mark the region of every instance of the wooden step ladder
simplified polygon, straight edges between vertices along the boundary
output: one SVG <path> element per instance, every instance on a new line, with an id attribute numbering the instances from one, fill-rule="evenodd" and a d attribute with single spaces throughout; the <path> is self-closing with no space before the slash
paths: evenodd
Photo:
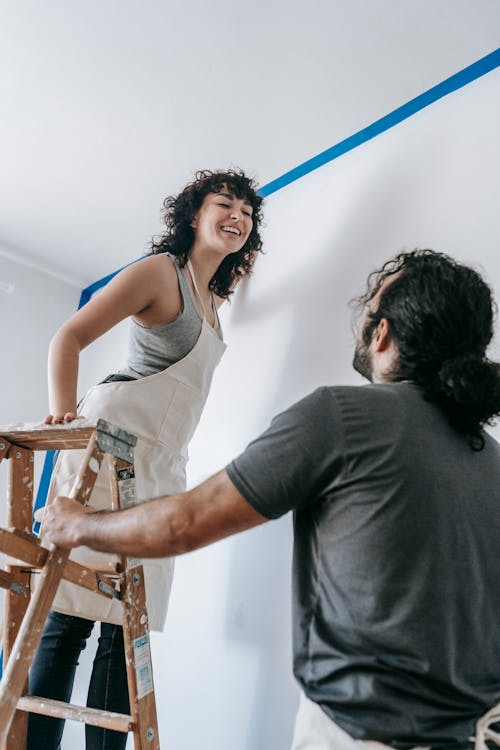
<path id="1" fill-rule="evenodd" d="M 99 420 L 95 426 L 79 426 L 78 421 L 64 426 L 42 426 L 30 429 L 0 430 L 0 460 L 9 459 L 8 508 L 7 529 L 0 528 L 0 551 L 8 555 L 6 570 L 0 570 L 0 587 L 6 589 L 4 640 L 4 670 L 0 688 L 0 746 L 5 750 L 25 750 L 28 711 L 58 718 L 71 719 L 105 728 L 133 734 L 135 750 L 160 750 L 150 651 L 150 641 L 142 562 L 134 558 L 120 558 L 115 573 L 109 570 L 107 575 L 69 560 L 69 551 L 53 547 L 47 550 L 32 533 L 34 470 L 34 451 L 54 449 L 85 449 L 78 476 L 73 484 L 72 497 L 84 504 L 89 497 L 105 454 L 109 454 L 113 508 L 127 507 L 135 502 L 135 487 L 133 453 L 136 438 L 104 420 Z M 26 695 L 28 671 L 39 643 L 44 626 L 59 584 L 62 578 L 102 596 L 119 598 L 123 605 L 123 627 L 131 716 L 83 707 L 38 697 Z M 39 582 L 33 594 L 30 589 L 31 573 L 39 571 Z"/>

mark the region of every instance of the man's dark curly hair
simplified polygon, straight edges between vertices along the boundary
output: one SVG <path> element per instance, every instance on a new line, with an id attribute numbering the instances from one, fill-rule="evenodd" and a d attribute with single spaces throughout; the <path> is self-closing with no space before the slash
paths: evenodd
<path id="1" fill-rule="evenodd" d="M 257 188 L 253 179 L 246 176 L 243 171 L 230 169 L 226 171 L 198 171 L 193 182 L 187 185 L 179 195 L 167 197 L 164 202 L 163 220 L 166 226 L 166 232 L 151 242 L 151 254 L 168 252 L 177 257 L 181 268 L 186 264 L 194 241 L 194 231 L 191 225 L 207 194 L 220 192 L 224 188 L 238 199 L 248 201 L 253 209 L 253 226 L 245 245 L 238 252 L 230 254 L 224 258 L 210 282 L 209 287 L 219 296 L 227 299 L 232 293 L 232 288 L 238 279 L 249 274 L 254 263 L 257 253 L 262 250 L 262 242 L 259 232 L 259 228 L 262 222 L 262 198 L 257 192 Z"/>
<path id="2" fill-rule="evenodd" d="M 491 289 L 476 271 L 457 262 L 447 255 L 426 249 L 400 253 L 368 277 L 367 292 L 355 301 L 361 306 L 366 306 L 375 295 L 386 277 L 401 272 L 384 290 L 376 311 L 367 313 L 368 321 L 362 335 L 366 345 L 370 342 L 372 333 L 382 318 L 386 318 L 390 326 L 390 333 L 399 350 L 399 357 L 391 376 L 393 381 L 410 380 L 421 386 L 426 399 L 436 403 L 444 410 L 450 423 L 458 430 L 471 436 L 471 447 L 478 449 L 483 447 L 482 427 L 500 414 L 500 365 L 486 358 L 486 351 L 493 334 L 494 315 L 496 311 Z"/>

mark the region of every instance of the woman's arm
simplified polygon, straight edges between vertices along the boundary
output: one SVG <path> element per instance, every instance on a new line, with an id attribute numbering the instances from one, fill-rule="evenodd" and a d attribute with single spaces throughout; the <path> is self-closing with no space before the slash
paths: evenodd
<path id="1" fill-rule="evenodd" d="M 78 365 L 80 351 L 124 319 L 132 315 L 138 317 L 148 325 L 148 311 L 153 309 L 166 321 L 176 316 L 179 309 L 179 295 L 177 277 L 173 264 L 160 255 L 153 255 L 125 268 L 83 307 L 61 326 L 50 343 L 48 369 L 50 414 L 45 419 L 45 423 L 57 423 L 74 419 L 76 415 Z M 161 309 L 156 311 L 159 303 Z"/>

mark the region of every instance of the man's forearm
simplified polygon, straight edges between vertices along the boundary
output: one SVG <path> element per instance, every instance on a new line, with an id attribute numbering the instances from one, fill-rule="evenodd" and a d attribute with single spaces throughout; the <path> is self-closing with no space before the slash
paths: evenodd
<path id="1" fill-rule="evenodd" d="M 145 557 L 160 557 L 179 553 L 172 550 L 167 542 L 170 537 L 163 523 L 162 518 L 165 513 L 164 504 L 170 500 L 175 501 L 175 495 L 171 498 L 162 497 L 119 512 L 109 511 L 97 511 L 82 515 L 78 519 L 75 531 L 77 546 L 84 545 L 98 551 L 112 552 L 116 554 Z"/>
<path id="2" fill-rule="evenodd" d="M 46 529 L 47 540 L 65 547 L 72 547 L 84 545 L 96 550 L 146 558 L 178 555 L 201 547 L 235 533 L 262 523 L 267 520 L 251 507 L 231 483 L 225 471 L 221 471 L 198 487 L 186 493 L 158 498 L 122 511 L 90 512 L 62 498 L 49 508 Z"/>

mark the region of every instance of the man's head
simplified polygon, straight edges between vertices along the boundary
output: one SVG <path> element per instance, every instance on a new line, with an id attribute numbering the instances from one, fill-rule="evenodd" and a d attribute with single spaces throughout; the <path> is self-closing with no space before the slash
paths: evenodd
<path id="1" fill-rule="evenodd" d="M 354 365 L 363 375 L 376 382 L 409 380 L 421 385 L 427 398 L 438 403 L 445 409 L 452 424 L 459 429 L 477 436 L 480 426 L 500 412 L 500 377 L 498 365 L 486 359 L 486 350 L 493 334 L 494 305 L 490 288 L 476 271 L 455 261 L 447 255 L 429 250 L 417 250 L 400 254 L 385 263 L 382 268 L 369 276 L 367 292 L 356 301 L 364 311 L 357 342 Z"/>

